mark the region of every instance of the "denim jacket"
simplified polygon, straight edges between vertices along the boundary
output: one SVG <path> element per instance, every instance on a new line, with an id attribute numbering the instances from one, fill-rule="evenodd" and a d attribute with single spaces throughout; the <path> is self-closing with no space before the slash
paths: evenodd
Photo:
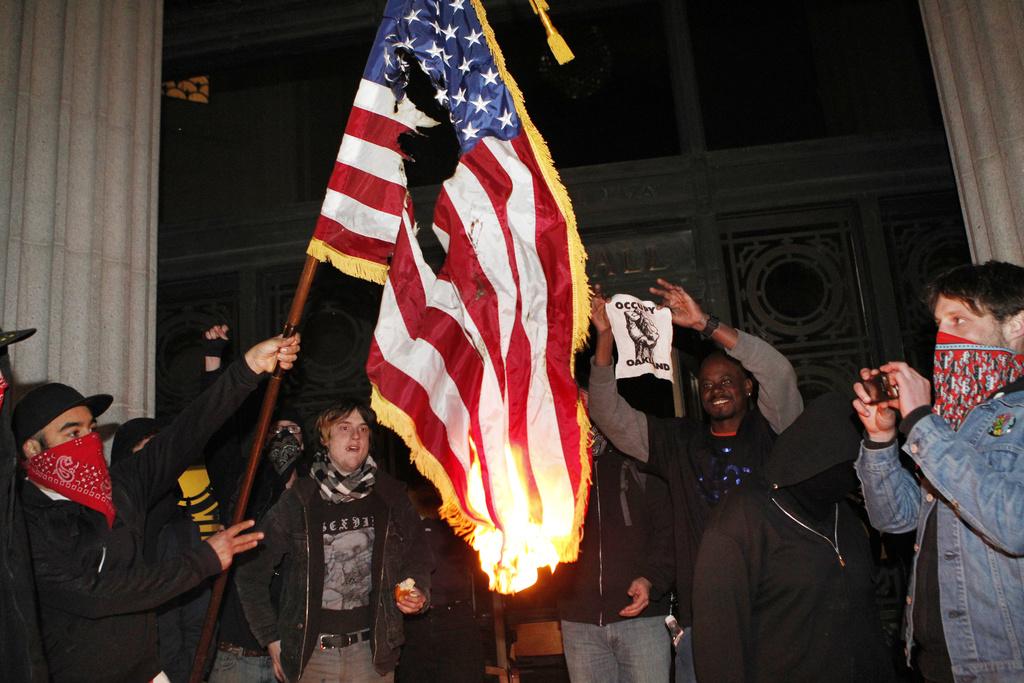
<path id="1" fill-rule="evenodd" d="M 997 683 L 1024 680 L 1024 425 L 1024 383 L 1015 383 L 974 408 L 956 432 L 941 418 L 929 412 L 914 422 L 915 414 L 900 427 L 909 434 L 904 449 L 944 500 L 924 491 L 915 478 L 899 462 L 896 442 L 880 448 L 865 442 L 856 464 L 872 526 L 883 532 L 900 533 L 916 529 L 919 550 L 928 516 L 937 505 L 938 578 L 942 624 L 956 682 Z M 913 609 L 917 560 L 916 555 L 905 613 L 908 663 L 913 639 Z"/>

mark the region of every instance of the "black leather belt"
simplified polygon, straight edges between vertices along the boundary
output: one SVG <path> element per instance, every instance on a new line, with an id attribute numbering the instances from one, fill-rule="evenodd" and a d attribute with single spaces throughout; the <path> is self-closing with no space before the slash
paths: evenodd
<path id="1" fill-rule="evenodd" d="M 219 650 L 242 657 L 265 657 L 269 656 L 266 650 L 254 650 L 235 645 L 226 641 L 220 641 L 217 646 Z"/>
<path id="2" fill-rule="evenodd" d="M 366 629 L 362 631 L 344 634 L 329 634 L 321 633 L 318 637 L 318 645 L 321 650 L 338 649 L 344 648 L 362 641 L 370 640 L 370 630 Z"/>

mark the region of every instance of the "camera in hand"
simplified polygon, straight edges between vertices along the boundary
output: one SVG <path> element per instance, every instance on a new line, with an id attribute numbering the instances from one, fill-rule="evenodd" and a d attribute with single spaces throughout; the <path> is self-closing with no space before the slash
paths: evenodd
<path id="1" fill-rule="evenodd" d="M 870 398 L 869 403 L 873 404 L 884 401 L 899 398 L 899 390 L 897 385 L 892 381 L 886 373 L 879 373 L 866 380 L 862 380 L 862 384 L 865 388 Z"/>

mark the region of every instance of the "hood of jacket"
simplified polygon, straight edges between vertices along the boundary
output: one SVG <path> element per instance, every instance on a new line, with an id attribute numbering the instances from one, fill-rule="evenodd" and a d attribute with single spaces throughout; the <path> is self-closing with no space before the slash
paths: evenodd
<path id="1" fill-rule="evenodd" d="M 839 464 L 856 460 L 861 440 L 860 430 L 850 400 L 835 392 L 829 392 L 812 400 L 794 423 L 779 435 L 763 469 L 764 480 L 773 489 L 788 487 L 808 480 Z"/>

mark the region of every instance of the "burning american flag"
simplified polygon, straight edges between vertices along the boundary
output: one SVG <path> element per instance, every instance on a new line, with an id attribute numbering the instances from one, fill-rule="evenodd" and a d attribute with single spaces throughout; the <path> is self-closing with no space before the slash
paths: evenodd
<path id="1" fill-rule="evenodd" d="M 509 74 L 478 0 L 390 0 L 370 55 L 343 138 L 309 253 L 352 275 L 384 283 L 383 300 L 366 369 L 373 386 L 373 405 L 382 422 L 403 436 L 419 469 L 438 487 L 443 499 L 441 515 L 475 547 L 496 591 L 513 592 L 534 584 L 538 568 L 576 559 L 590 476 L 589 425 L 572 377 L 572 355 L 585 341 L 589 310 L 583 251 L 571 206 L 543 140 L 527 116 L 519 90 Z M 398 136 L 436 123 L 417 109 L 405 94 L 408 70 L 417 68 L 427 74 L 458 135 L 460 158 L 454 175 L 444 183 L 435 208 L 433 229 L 448 254 L 437 275 L 425 264 L 417 240 Z"/>

